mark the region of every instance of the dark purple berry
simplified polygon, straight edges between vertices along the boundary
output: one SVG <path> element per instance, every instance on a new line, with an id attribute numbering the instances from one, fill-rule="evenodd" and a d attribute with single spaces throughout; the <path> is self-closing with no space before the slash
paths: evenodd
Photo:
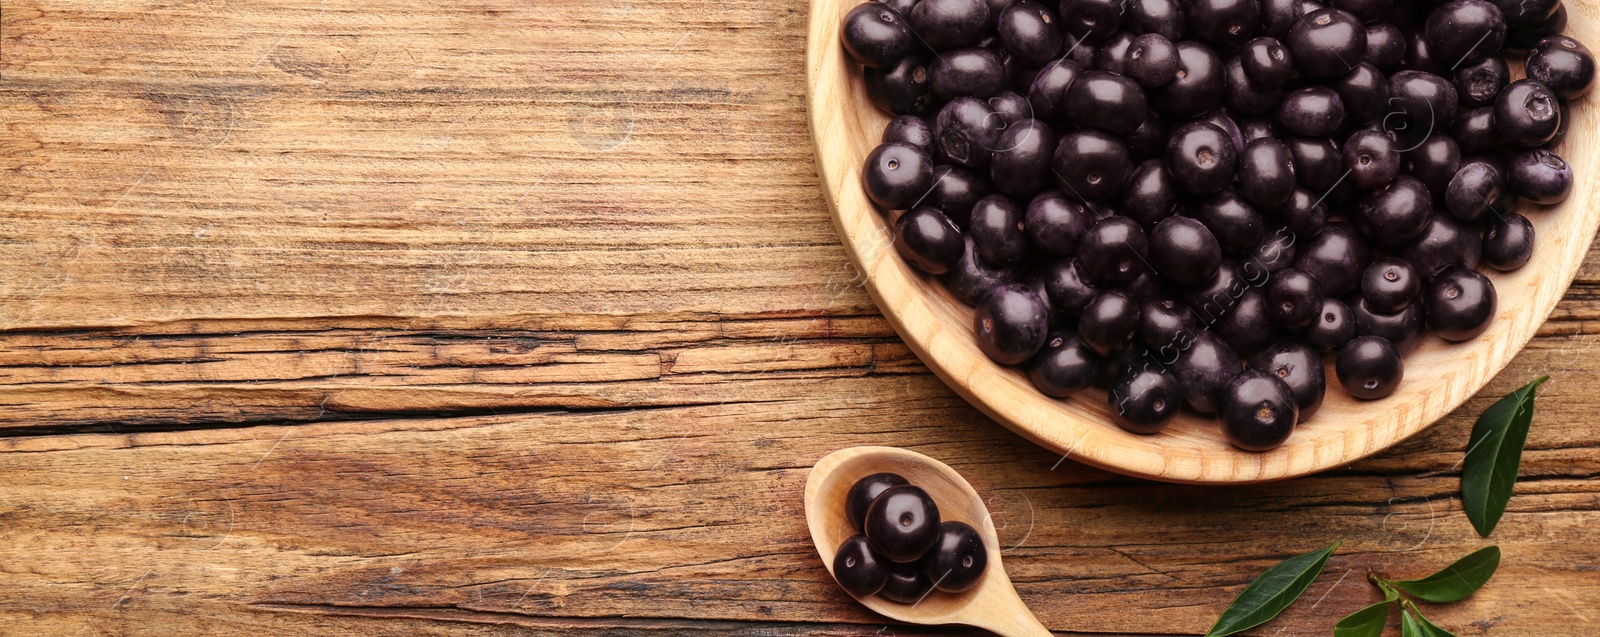
<path id="1" fill-rule="evenodd" d="M 1218 416 L 1228 441 L 1236 447 L 1249 451 L 1266 451 L 1282 445 L 1292 433 L 1299 418 L 1298 406 L 1289 387 L 1277 376 L 1254 370 L 1247 370 L 1237 374 L 1222 391 Z"/>
<path id="2" fill-rule="evenodd" d="M 1373 336 L 1359 336 L 1340 349 L 1335 368 L 1337 378 L 1348 393 L 1357 399 L 1370 400 L 1383 398 L 1392 394 L 1399 385 L 1403 377 L 1404 369 L 1401 356 L 1389 341 Z"/>

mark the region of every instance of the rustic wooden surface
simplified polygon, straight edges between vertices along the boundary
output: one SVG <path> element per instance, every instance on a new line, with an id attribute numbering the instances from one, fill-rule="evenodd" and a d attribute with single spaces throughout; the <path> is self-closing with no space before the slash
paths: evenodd
<path id="1" fill-rule="evenodd" d="M 899 626 L 859 608 L 826 577 L 807 536 L 800 498 L 809 465 L 833 449 L 866 443 L 908 447 L 951 464 L 988 499 L 1018 592 L 1058 633 L 1198 634 L 1258 570 L 1290 554 L 1346 541 L 1304 600 L 1260 635 L 1326 634 L 1336 618 L 1377 597 L 1361 579 L 1368 569 L 1420 575 L 1482 545 L 1460 510 L 1458 466 L 1475 413 L 1536 374 L 1549 373 L 1515 498 L 1492 539 L 1508 556 L 1493 582 L 1470 601 L 1427 610 L 1459 635 L 1600 634 L 1599 482 L 1600 254 L 1592 257 L 1538 339 L 1464 409 L 1387 453 L 1307 479 L 1238 488 L 1174 486 L 1123 478 L 1051 455 L 986 420 L 924 369 L 877 314 L 849 266 L 822 204 L 803 112 L 804 4 L 746 0 L 477 2 L 459 4 L 193 1 L 99 3 L 3 1 L 0 15 L 0 457 L 0 635 L 797 635 L 958 634 Z"/>

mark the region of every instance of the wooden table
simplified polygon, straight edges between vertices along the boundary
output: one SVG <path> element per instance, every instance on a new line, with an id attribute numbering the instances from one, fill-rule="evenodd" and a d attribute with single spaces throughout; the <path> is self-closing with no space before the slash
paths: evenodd
<path id="1" fill-rule="evenodd" d="M 1592 260 L 1537 340 L 1476 400 L 1423 434 L 1377 457 L 1309 479 L 1239 488 L 1167 486 L 1096 471 L 1029 444 L 982 417 L 926 371 L 879 317 L 839 246 L 818 189 L 803 110 L 804 3 L 745 0 L 484 0 L 460 3 L 187 0 L 121 3 L 4 0 L 0 37 L 0 403 L 0 635 L 547 635 L 888 635 L 947 631 L 890 625 L 852 603 L 822 570 L 804 526 L 799 495 L 810 464 L 829 451 L 861 443 L 906 446 L 951 463 L 990 499 L 1017 589 L 1053 630 L 1084 634 L 1199 634 L 1258 571 L 1291 554 L 1345 541 L 1304 600 L 1260 635 L 1328 634 L 1337 618 L 1377 598 L 1364 574 L 1423 575 L 1492 540 L 1507 554 L 1499 575 L 1472 600 L 1427 611 L 1460 635 L 1600 634 L 1600 432 L 1594 425 L 1600 364 L 1600 256 Z M 1510 511 L 1490 541 L 1474 534 L 1459 505 L 1458 468 L 1474 416 L 1501 394 L 1549 372 Z"/>

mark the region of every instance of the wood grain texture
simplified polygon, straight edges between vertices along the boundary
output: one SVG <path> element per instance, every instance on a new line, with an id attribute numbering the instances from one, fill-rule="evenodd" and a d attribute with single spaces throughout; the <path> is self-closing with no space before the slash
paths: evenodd
<path id="1" fill-rule="evenodd" d="M 1267 452 L 1243 452 L 1229 444 L 1214 419 L 1185 411 L 1158 435 L 1137 435 L 1112 424 L 1106 392 L 1097 388 L 1061 401 L 1037 392 L 1022 371 L 994 363 L 981 352 L 973 335 L 973 310 L 953 298 L 936 279 L 912 269 L 892 248 L 891 218 L 868 200 L 861 186 L 861 168 L 890 118 L 868 101 L 860 70 L 839 45 L 842 19 L 860 0 L 812 0 L 807 62 L 808 106 L 820 173 L 838 227 L 853 260 L 866 275 L 868 289 L 905 341 L 938 375 L 987 414 L 1031 440 L 1060 452 L 1071 452 L 1084 462 L 1147 478 L 1177 482 L 1224 483 L 1267 481 L 1310 474 L 1369 456 L 1423 430 L 1476 393 L 1511 360 L 1553 310 L 1578 272 L 1600 222 L 1594 203 L 1600 188 L 1600 146 L 1590 134 L 1570 135 L 1558 149 L 1577 175 L 1572 196 L 1558 205 L 1528 212 L 1536 227 L 1537 261 L 1512 273 L 1499 273 L 1485 266 L 1500 296 L 1496 318 L 1482 335 L 1465 343 L 1450 343 L 1430 334 L 1417 351 L 1405 357 L 1405 380 L 1395 395 L 1380 401 L 1357 401 L 1337 385 L 1330 360 L 1327 375 L 1333 384 L 1311 427 L 1301 427 L 1280 447 Z M 1591 131 L 1600 125 L 1600 115 L 1582 105 L 1573 110 L 1572 131 Z M 1600 23 L 1575 18 L 1566 32 L 1582 41 L 1596 41 Z M 1263 276 L 1251 286 L 1267 284 Z"/>
<path id="2" fill-rule="evenodd" d="M 800 498 L 810 465 L 840 447 L 875 444 L 909 447 L 951 465 L 987 500 L 1015 587 L 1048 628 L 1070 635 L 1197 635 L 1257 572 L 1287 555 L 1347 540 L 1303 602 L 1258 634 L 1325 634 L 1337 618 L 1376 597 L 1359 579 L 1369 569 L 1419 576 L 1483 545 L 1460 510 L 1457 467 L 1476 413 L 1533 376 L 1550 372 L 1511 507 L 1492 539 L 1507 553 L 1503 571 L 1471 601 L 1427 610 L 1441 624 L 1465 635 L 1596 635 L 1600 437 L 1593 425 L 1600 365 L 1600 255 L 1594 255 L 1540 334 L 1484 391 L 1428 431 L 1353 465 L 1285 483 L 1222 488 L 1154 484 L 1097 470 L 1037 447 L 984 417 L 923 367 L 876 310 L 829 222 L 805 122 L 804 5 L 723 0 L 480 2 L 436 7 L 386 2 L 2 2 L 0 12 L 0 405 L 0 635 L 979 635 L 973 631 L 903 626 L 860 608 L 831 582 L 806 532 Z"/>

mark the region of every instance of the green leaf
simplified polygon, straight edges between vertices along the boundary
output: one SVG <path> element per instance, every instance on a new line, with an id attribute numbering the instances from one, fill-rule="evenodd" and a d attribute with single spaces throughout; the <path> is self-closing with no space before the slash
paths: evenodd
<path id="1" fill-rule="evenodd" d="M 1504 512 L 1516 480 L 1522 453 L 1533 415 L 1535 394 L 1539 385 L 1548 380 L 1548 376 L 1542 376 L 1493 404 L 1478 419 L 1473 430 L 1464 462 L 1462 477 L 1463 505 L 1469 519 L 1481 536 L 1486 537 L 1492 532 Z"/>
<path id="2" fill-rule="evenodd" d="M 1454 634 L 1435 625 L 1419 612 L 1415 605 L 1408 603 L 1410 611 L 1415 614 L 1419 626 L 1424 632 L 1422 633 L 1424 637 L 1456 637 Z"/>
<path id="3" fill-rule="evenodd" d="M 1328 558 L 1341 543 L 1337 542 L 1323 549 L 1289 558 L 1266 570 L 1246 587 L 1233 601 L 1207 633 L 1205 637 L 1220 637 L 1233 634 L 1262 624 L 1270 620 L 1295 601 L 1321 572 Z"/>
<path id="4" fill-rule="evenodd" d="M 1485 584 L 1495 572 L 1502 556 L 1497 546 L 1488 546 L 1459 559 L 1442 570 L 1420 579 L 1391 581 L 1389 583 L 1416 598 L 1437 603 L 1455 602 L 1468 597 Z"/>
<path id="5" fill-rule="evenodd" d="M 1334 637 L 1380 637 L 1386 624 L 1392 600 L 1385 600 L 1368 606 L 1349 615 L 1338 622 L 1334 629 Z"/>
<path id="6" fill-rule="evenodd" d="M 1416 620 L 1409 609 L 1402 609 L 1402 637 L 1431 637 L 1425 630 Z"/>

